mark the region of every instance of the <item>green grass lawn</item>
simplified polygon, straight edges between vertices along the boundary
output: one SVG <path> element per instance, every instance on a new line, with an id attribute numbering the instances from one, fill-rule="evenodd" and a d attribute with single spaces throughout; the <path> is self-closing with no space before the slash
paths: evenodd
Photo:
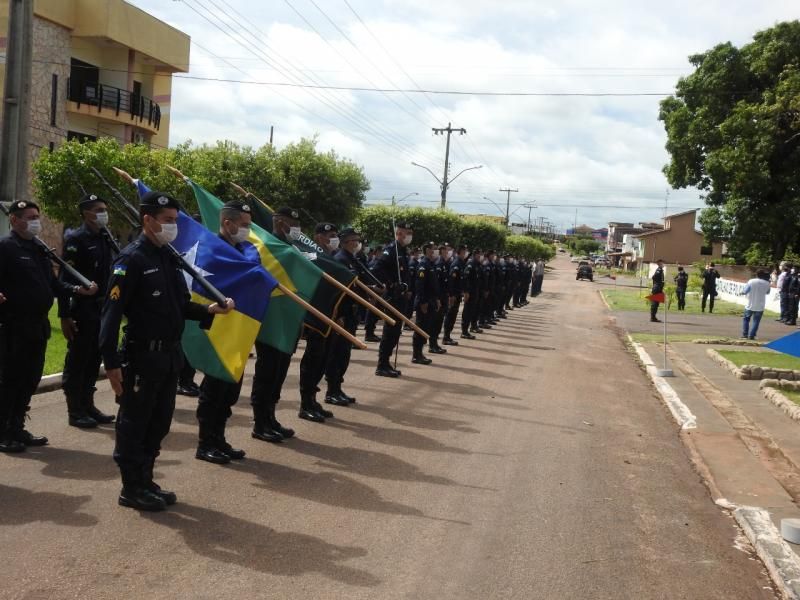
<path id="1" fill-rule="evenodd" d="M 648 312 L 651 304 L 644 298 L 651 293 L 649 288 L 636 289 L 624 288 L 617 289 L 609 288 L 601 291 L 612 310 Z M 719 299 L 715 301 L 714 312 L 710 315 L 729 315 L 741 316 L 745 308 L 737 304 L 723 301 Z M 699 295 L 689 294 L 686 299 L 686 309 L 681 314 L 702 314 Z M 674 301 L 670 306 L 670 313 L 677 314 L 677 305 Z M 766 311 L 764 316 L 775 316 L 770 311 Z"/>
<path id="2" fill-rule="evenodd" d="M 746 365 L 755 365 L 765 367 L 800 370 L 800 358 L 781 353 L 769 351 L 765 352 L 754 352 L 731 350 L 718 350 L 719 353 L 739 367 Z"/>
<path id="3" fill-rule="evenodd" d="M 67 347 L 67 342 L 61 331 L 60 320 L 57 315 L 57 306 L 54 304 L 50 311 L 49 315 L 52 331 L 51 337 L 48 341 L 45 362 L 44 375 L 48 375 L 62 371 Z"/>
<path id="4" fill-rule="evenodd" d="M 780 392 L 796 404 L 800 405 L 800 392 L 787 390 L 779 390 Z"/>

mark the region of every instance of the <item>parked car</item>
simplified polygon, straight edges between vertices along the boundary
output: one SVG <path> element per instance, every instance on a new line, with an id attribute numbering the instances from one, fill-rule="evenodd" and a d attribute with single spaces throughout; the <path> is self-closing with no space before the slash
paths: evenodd
<path id="1" fill-rule="evenodd" d="M 576 256 L 572 256 L 572 257 L 570 260 L 571 263 L 578 263 L 582 260 L 584 260 L 580 257 Z"/>
<path id="2" fill-rule="evenodd" d="M 559 248 L 558 251 L 560 253 L 566 253 L 566 250 L 563 248 Z"/>
<path id="3" fill-rule="evenodd" d="M 586 261 L 581 261 L 577 269 L 576 280 L 580 280 L 587 279 L 593 282 L 593 273 L 592 266 Z"/>

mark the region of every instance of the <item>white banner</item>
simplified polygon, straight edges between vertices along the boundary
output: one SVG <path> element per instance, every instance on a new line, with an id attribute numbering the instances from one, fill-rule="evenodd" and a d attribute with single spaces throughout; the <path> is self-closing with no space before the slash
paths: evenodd
<path id="1" fill-rule="evenodd" d="M 717 286 L 718 298 L 730 302 L 745 306 L 747 302 L 747 297 L 741 294 L 746 284 L 747 283 L 738 281 L 721 278 L 717 280 Z M 780 299 L 776 288 L 772 287 L 766 299 L 766 304 L 765 309 L 780 314 Z"/>

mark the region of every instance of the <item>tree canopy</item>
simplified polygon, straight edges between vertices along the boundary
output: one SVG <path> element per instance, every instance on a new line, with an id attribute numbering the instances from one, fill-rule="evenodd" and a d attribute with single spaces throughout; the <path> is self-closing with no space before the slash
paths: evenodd
<path id="1" fill-rule="evenodd" d="M 194 146 L 187 143 L 168 149 L 151 149 L 142 145 L 120 145 L 113 138 L 102 138 L 95 142 L 67 142 L 53 152 L 42 152 L 34 165 L 34 183 L 37 197 L 48 215 L 68 225 L 74 225 L 79 218 L 76 206 L 81 193 L 78 182 L 89 191 L 105 197 L 108 193 L 91 172 L 90 167 L 94 166 L 125 195 L 133 196 L 132 190 L 113 172 L 112 167 L 117 167 L 144 181 L 152 188 L 174 194 L 191 212 L 196 205 L 192 194 L 184 184 L 168 172 L 166 166 L 173 166 L 223 200 L 229 200 L 239 197 L 230 182 L 235 182 L 268 203 L 274 209 L 286 204 L 301 210 L 302 223 L 308 227 L 316 221 L 328 221 L 339 224 L 350 222 L 364 201 L 369 184 L 360 166 L 331 153 L 317 152 L 315 140 L 302 140 L 279 151 L 268 145 L 256 149 L 226 141 L 211 145 Z"/>
<path id="2" fill-rule="evenodd" d="M 729 43 L 722 43 L 703 53 L 688 57 L 695 71 L 678 81 L 674 95 L 661 102 L 659 118 L 664 124 L 668 137 L 666 146 L 671 160 L 663 169 L 667 179 L 676 188 L 695 186 L 702 191 L 709 208 L 701 213 L 700 223 L 707 238 L 728 239 L 730 253 L 743 258 L 752 245 L 767 250 L 774 261 L 800 242 L 800 67 L 800 21 L 783 22 L 756 34 L 753 41 L 739 48 Z"/>

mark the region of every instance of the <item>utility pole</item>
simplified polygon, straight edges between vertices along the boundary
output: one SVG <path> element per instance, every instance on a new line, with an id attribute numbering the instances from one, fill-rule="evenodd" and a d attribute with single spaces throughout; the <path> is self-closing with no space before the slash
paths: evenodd
<path id="1" fill-rule="evenodd" d="M 510 195 L 512 192 L 515 193 L 519 191 L 518 189 L 502 188 L 498 190 L 502 192 L 507 192 L 506 220 L 506 227 L 509 227 L 509 222 L 510 200 Z"/>
<path id="2" fill-rule="evenodd" d="M 466 129 L 462 128 L 452 128 L 450 122 L 446 128 L 431 128 L 435 135 L 447 134 L 445 159 L 444 164 L 444 172 L 441 187 L 441 208 L 444 209 L 446 204 L 446 196 L 448 185 L 449 152 L 450 146 L 450 137 L 453 132 L 457 132 L 461 135 L 466 134 Z"/>
<path id="3" fill-rule="evenodd" d="M 3 121 L 0 133 L 0 202 L 10 202 L 20 199 L 28 199 L 28 176 L 30 97 L 32 70 L 33 0 L 9 0 L 9 21 L 3 97 Z M 8 227 L 3 227 L 3 235 Z"/>
<path id="4" fill-rule="evenodd" d="M 273 146 L 273 142 L 274 126 L 271 125 L 270 127 L 269 142 L 270 147 L 272 147 Z"/>

